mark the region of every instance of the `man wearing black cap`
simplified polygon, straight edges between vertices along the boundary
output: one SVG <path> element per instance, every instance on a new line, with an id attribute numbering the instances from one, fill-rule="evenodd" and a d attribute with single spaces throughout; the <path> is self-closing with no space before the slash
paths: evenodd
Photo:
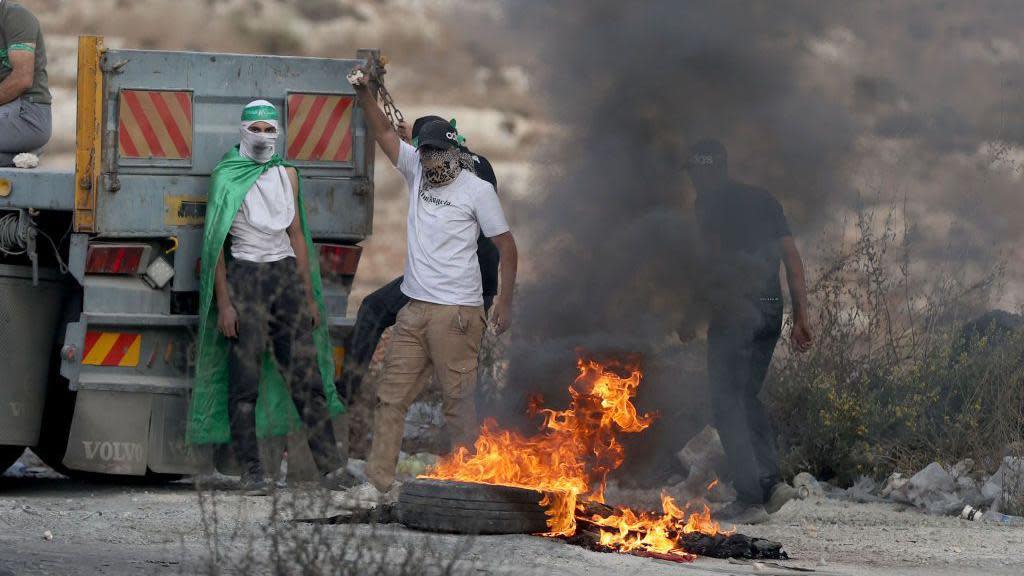
<path id="1" fill-rule="evenodd" d="M 738 501 L 717 515 L 724 520 L 747 524 L 767 521 L 766 502 L 771 509 L 782 504 L 787 485 L 781 483 L 772 427 L 758 396 L 767 373 L 782 326 L 783 304 L 779 272 L 780 262 L 784 264 L 793 307 L 792 342 L 801 352 L 809 348 L 812 342 L 802 262 L 780 203 L 767 191 L 732 180 L 728 177 L 726 148 L 719 142 L 708 138 L 691 147 L 687 170 L 697 193 L 696 212 L 701 235 L 706 240 L 711 284 L 707 359 L 715 424 L 727 455 L 729 477 L 738 493 Z"/>
<path id="2" fill-rule="evenodd" d="M 383 332 L 396 322 L 399 311 L 409 302 L 409 298 L 400 290 L 405 277 L 400 276 L 364 298 L 359 308 L 349 344 L 346 348 L 345 366 L 339 389 L 351 399 L 361 386 Z M 497 248 L 482 232 L 477 239 L 477 256 L 481 272 L 485 313 L 489 311 L 498 287 L 499 254 Z M 496 188 L 496 176 L 487 158 L 474 153 L 463 145 L 460 150 L 470 170 L 479 177 Z M 411 127 L 407 124 L 399 124 L 400 138 L 410 143 L 419 136 L 422 127 L 427 121 L 445 120 L 438 116 L 424 116 L 416 120 Z M 429 369 L 422 377 L 429 378 Z"/>
<path id="3" fill-rule="evenodd" d="M 411 300 L 399 311 L 378 390 L 371 451 L 366 466 L 370 482 L 347 491 L 340 505 L 354 507 L 373 506 L 394 494 L 395 469 L 400 451 L 406 413 L 426 382 L 421 373 L 432 368 L 443 391 L 443 411 L 453 445 L 471 446 L 477 431 L 474 397 L 479 348 L 486 325 L 481 275 L 477 252 L 477 239 L 480 233 L 492 239 L 500 255 L 500 287 L 490 319 L 498 334 L 508 329 L 517 264 L 516 246 L 493 186 L 466 169 L 467 161 L 460 149 L 460 138 L 454 125 L 442 119 L 425 120 L 412 144 L 403 142 L 373 98 L 364 72 L 350 75 L 370 133 L 407 182 L 409 193 L 407 259 L 401 290 Z"/>

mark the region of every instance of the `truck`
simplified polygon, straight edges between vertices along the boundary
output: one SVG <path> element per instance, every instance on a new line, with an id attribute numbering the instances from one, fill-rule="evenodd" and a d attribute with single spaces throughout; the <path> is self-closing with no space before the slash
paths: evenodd
<path id="1" fill-rule="evenodd" d="M 345 339 L 353 324 L 347 308 L 364 241 L 372 232 L 374 147 L 347 76 L 355 66 L 381 63 L 376 50 L 358 50 L 354 59 L 336 59 L 106 48 L 100 36 L 81 36 L 78 49 L 75 170 L 0 168 L 0 473 L 30 447 L 53 468 L 70 475 L 158 478 L 195 474 L 213 458 L 187 443 L 188 406 L 197 352 L 199 270 L 216 263 L 200 261 L 209 175 L 223 154 L 238 143 L 240 110 L 251 100 L 267 99 L 283 111 L 279 153 L 300 170 L 308 219 L 321 269 L 336 371 L 343 365 Z"/>

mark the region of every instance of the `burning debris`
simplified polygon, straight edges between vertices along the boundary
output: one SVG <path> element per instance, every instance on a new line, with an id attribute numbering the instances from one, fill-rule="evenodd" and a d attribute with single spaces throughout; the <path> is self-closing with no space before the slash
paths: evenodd
<path id="1" fill-rule="evenodd" d="M 472 452 L 463 447 L 441 461 L 423 478 L 516 487 L 544 493 L 540 504 L 547 513 L 547 536 L 563 538 L 594 550 L 611 551 L 689 562 L 699 554 L 722 557 L 786 559 L 779 544 L 735 534 L 735 530 L 722 530 L 705 503 L 680 505 L 669 495 L 662 494 L 662 512 L 640 512 L 603 503 L 608 473 L 622 465 L 626 455 L 617 435 L 645 431 L 656 417 L 652 414 L 639 414 L 632 402 L 643 376 L 637 365 L 614 361 L 604 363 L 591 359 L 579 359 L 577 377 L 569 390 L 571 401 L 568 409 L 559 411 L 542 407 L 540 397 L 532 399 L 530 415 L 544 415 L 540 433 L 529 437 L 499 427 L 493 419 L 486 420 Z"/>

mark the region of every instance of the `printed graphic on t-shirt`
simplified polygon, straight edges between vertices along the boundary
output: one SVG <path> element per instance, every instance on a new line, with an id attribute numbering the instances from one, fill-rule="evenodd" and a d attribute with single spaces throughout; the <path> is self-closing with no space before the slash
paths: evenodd
<path id="1" fill-rule="evenodd" d="M 419 195 L 420 199 L 427 203 L 432 204 L 436 206 L 452 206 L 451 202 L 428 194 L 426 191 L 420 190 Z"/>

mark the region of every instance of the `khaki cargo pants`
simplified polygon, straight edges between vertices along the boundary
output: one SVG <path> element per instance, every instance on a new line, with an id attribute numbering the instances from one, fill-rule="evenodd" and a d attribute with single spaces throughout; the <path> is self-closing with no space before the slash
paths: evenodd
<path id="1" fill-rule="evenodd" d="M 377 392 L 378 400 L 374 417 L 372 445 L 367 465 L 368 478 L 379 490 L 386 490 L 393 483 L 404 430 L 405 417 L 410 406 L 430 379 L 422 376 L 431 367 L 443 391 L 443 411 L 453 446 L 471 446 L 476 437 L 477 427 L 474 394 L 476 383 L 479 350 L 486 324 L 483 306 L 440 305 L 412 299 L 398 314 L 385 362 L 384 373 Z"/>

